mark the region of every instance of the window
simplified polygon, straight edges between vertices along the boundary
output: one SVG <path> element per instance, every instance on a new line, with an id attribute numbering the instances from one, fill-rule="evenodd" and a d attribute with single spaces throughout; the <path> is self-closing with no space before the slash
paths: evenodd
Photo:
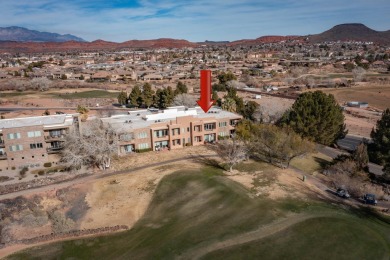
<path id="1" fill-rule="evenodd" d="M 30 145 L 30 149 L 32 149 L 43 148 L 43 147 L 42 143 L 33 143 L 31 144 Z"/>
<path id="2" fill-rule="evenodd" d="M 123 134 L 120 136 L 120 140 L 125 141 L 129 141 L 133 139 L 133 135 L 129 133 L 125 134 Z"/>
<path id="3" fill-rule="evenodd" d="M 195 136 L 194 140 L 196 141 L 194 142 L 201 142 L 202 140 L 201 136 Z"/>
<path id="4" fill-rule="evenodd" d="M 194 131 L 200 132 L 201 131 L 201 127 L 199 124 L 198 126 L 194 126 Z"/>
<path id="5" fill-rule="evenodd" d="M 149 144 L 147 143 L 142 143 L 138 145 L 138 149 L 141 149 L 139 150 L 144 149 L 148 149 L 149 148 Z"/>
<path id="6" fill-rule="evenodd" d="M 124 148 L 125 152 L 129 153 L 133 152 L 133 145 L 125 145 Z"/>
<path id="7" fill-rule="evenodd" d="M 172 135 L 180 135 L 180 129 L 178 128 L 174 128 L 176 129 L 172 129 Z"/>
<path id="8" fill-rule="evenodd" d="M 23 145 L 11 145 L 13 146 L 9 146 L 9 150 L 12 151 L 22 151 L 23 149 Z"/>
<path id="9" fill-rule="evenodd" d="M 41 135 L 41 131 L 29 131 L 27 134 L 28 137 L 40 137 Z"/>
<path id="10" fill-rule="evenodd" d="M 219 122 L 219 127 L 226 127 L 227 126 L 227 122 Z"/>
<path id="11" fill-rule="evenodd" d="M 187 127 L 187 132 L 190 132 L 190 127 Z"/>
<path id="12" fill-rule="evenodd" d="M 154 136 L 157 137 L 163 137 L 168 135 L 168 129 L 164 129 L 162 130 L 158 130 L 154 131 Z"/>
<path id="13" fill-rule="evenodd" d="M 147 138 L 148 136 L 147 132 L 140 132 L 139 134 L 138 132 L 138 137 L 139 139 L 143 138 Z"/>
<path id="14" fill-rule="evenodd" d="M 216 128 L 216 124 L 214 123 L 207 123 L 209 124 L 204 124 L 204 128 L 207 132 L 208 131 L 212 130 Z"/>
<path id="15" fill-rule="evenodd" d="M 223 137 L 228 135 L 227 134 L 226 132 L 225 132 L 219 132 L 219 136 Z"/>
<path id="16" fill-rule="evenodd" d="M 21 137 L 20 133 L 11 133 L 7 134 L 8 139 L 12 140 L 13 139 L 20 139 Z"/>
<path id="17" fill-rule="evenodd" d="M 176 145 L 180 145 L 181 144 L 181 140 L 179 139 L 174 139 L 176 140 L 172 140 L 172 144 L 175 146 Z"/>
<path id="18" fill-rule="evenodd" d="M 51 130 L 50 132 L 49 130 L 49 135 L 52 137 L 57 137 L 61 136 L 61 130 Z"/>

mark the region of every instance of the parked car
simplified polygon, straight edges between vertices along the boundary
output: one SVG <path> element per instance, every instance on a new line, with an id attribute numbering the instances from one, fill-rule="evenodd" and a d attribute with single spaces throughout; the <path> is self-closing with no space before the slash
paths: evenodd
<path id="1" fill-rule="evenodd" d="M 336 192 L 339 197 L 346 198 L 346 199 L 350 198 L 350 195 L 347 191 L 347 190 L 340 188 L 339 187 Z"/>
<path id="2" fill-rule="evenodd" d="M 377 205 L 377 201 L 374 194 L 366 194 L 363 196 L 363 200 L 365 204 L 376 205 Z"/>

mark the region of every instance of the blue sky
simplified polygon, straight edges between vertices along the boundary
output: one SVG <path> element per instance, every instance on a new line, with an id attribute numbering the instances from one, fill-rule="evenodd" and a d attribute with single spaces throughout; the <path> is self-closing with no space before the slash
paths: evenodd
<path id="1" fill-rule="evenodd" d="M 63 34 L 70 33 L 90 41 L 101 39 L 109 41 L 121 42 L 132 39 L 146 39 L 167 38 L 186 39 L 191 41 L 252 39 L 265 35 L 307 35 L 321 32 L 341 23 L 363 23 L 373 29 L 381 31 L 390 29 L 390 0 L 280 0 L 177 0 L 141 0 L 137 1 L 111 0 L 0 0 L 0 27 L 13 26 L 19 26 L 42 31 L 54 32 Z"/>

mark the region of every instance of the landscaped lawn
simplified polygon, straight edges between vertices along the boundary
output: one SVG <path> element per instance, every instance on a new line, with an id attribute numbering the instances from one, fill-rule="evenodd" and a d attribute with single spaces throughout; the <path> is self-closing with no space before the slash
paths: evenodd
<path id="1" fill-rule="evenodd" d="M 177 258 L 190 259 L 193 255 L 203 256 L 209 259 L 219 258 L 242 259 L 357 259 L 388 259 L 390 247 L 390 225 L 388 220 L 383 220 L 359 210 L 351 210 L 310 198 L 303 200 L 290 198 L 275 200 L 264 197 L 253 197 L 248 189 L 224 176 L 219 168 L 206 167 L 198 170 L 188 171 L 179 171 L 163 178 L 157 188 L 151 203 L 145 214 L 131 230 L 111 235 L 54 243 L 29 249 L 9 257 L 11 259 L 172 259 Z M 257 231 L 252 240 L 244 244 L 240 244 L 217 250 L 219 241 L 232 240 L 253 231 Z M 255 238 L 262 235 L 261 228 L 268 227 L 271 231 L 278 220 L 284 220 L 288 226 L 280 230 L 275 228 L 272 234 L 261 239 Z M 251 170 L 261 170 L 261 163 L 246 165 Z M 301 221 L 288 225 L 289 219 L 303 217 Z M 203 249 L 214 245 L 216 250 L 202 253 Z"/>
<path id="2" fill-rule="evenodd" d="M 304 172 L 308 174 L 312 174 L 313 172 L 321 170 L 325 164 L 332 162 L 332 158 L 321 153 L 312 153 L 306 155 L 302 157 L 297 157 L 293 159 L 290 163 L 291 166 Z"/>
<path id="3" fill-rule="evenodd" d="M 73 93 L 47 93 L 47 95 L 55 98 L 70 99 L 90 98 L 117 98 L 119 94 L 119 92 L 111 92 L 104 90 L 91 90 L 89 91 L 80 91 Z"/>

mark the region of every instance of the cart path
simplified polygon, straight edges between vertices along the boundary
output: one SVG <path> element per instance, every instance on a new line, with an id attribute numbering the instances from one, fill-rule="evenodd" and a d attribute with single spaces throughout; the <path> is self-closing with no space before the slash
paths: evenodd
<path id="1" fill-rule="evenodd" d="M 233 246 L 244 244 L 250 242 L 257 240 L 273 235 L 290 227 L 294 225 L 305 221 L 309 219 L 315 218 L 326 217 L 332 217 L 334 218 L 338 216 L 334 214 L 297 214 L 289 217 L 277 220 L 256 230 L 252 231 L 230 238 L 212 243 L 208 241 L 200 244 L 192 249 L 177 257 L 176 259 L 198 259 L 207 254 L 215 251 Z"/>

